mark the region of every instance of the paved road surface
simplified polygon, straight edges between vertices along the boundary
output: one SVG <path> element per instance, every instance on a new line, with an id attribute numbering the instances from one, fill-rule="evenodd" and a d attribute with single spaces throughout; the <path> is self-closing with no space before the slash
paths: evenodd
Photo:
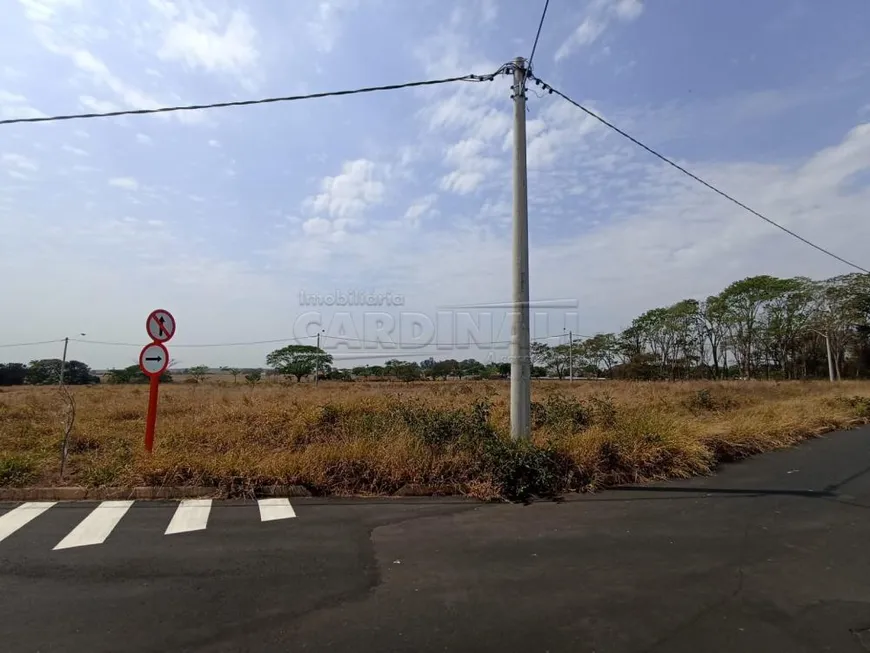
<path id="1" fill-rule="evenodd" d="M 26 506 L 0 503 L 0 649 L 4 652 L 254 652 L 321 651 L 359 653 L 451 651 L 772 653 L 861 652 L 870 650 L 870 428 L 834 435 L 728 467 L 715 477 L 529 505 L 483 505 L 460 500 L 293 500 L 291 504 L 262 506 L 252 502 L 100 504 L 95 502 Z"/>

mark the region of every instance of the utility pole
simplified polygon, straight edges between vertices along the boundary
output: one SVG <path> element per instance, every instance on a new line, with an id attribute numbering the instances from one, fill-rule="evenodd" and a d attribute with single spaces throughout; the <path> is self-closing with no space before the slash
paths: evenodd
<path id="1" fill-rule="evenodd" d="M 828 365 L 829 377 L 830 382 L 835 383 L 835 377 L 834 368 L 830 343 L 829 336 L 827 332 L 823 333 L 814 329 L 810 329 L 825 339 L 826 347 L 827 361 Z"/>
<path id="2" fill-rule="evenodd" d="M 318 385 L 320 373 L 320 344 L 321 334 L 319 331 L 317 334 L 317 353 L 316 366 L 315 385 Z"/>
<path id="3" fill-rule="evenodd" d="M 573 336 L 572 331 L 569 331 L 569 383 L 573 383 Z"/>
<path id="4" fill-rule="evenodd" d="M 826 344 L 826 349 L 828 366 L 829 376 L 830 382 L 835 383 L 835 377 L 829 335 L 825 334 L 824 336 Z"/>
<path id="5" fill-rule="evenodd" d="M 527 72 L 524 59 L 518 57 L 514 62 L 514 83 L 512 97 L 514 101 L 513 236 L 513 309 L 511 353 L 511 436 L 513 440 L 530 439 L 531 373 L 530 362 L 529 286 L 528 217 L 526 138 L 526 102 L 525 89 Z"/>
<path id="6" fill-rule="evenodd" d="M 64 345 L 62 361 L 59 377 L 59 386 L 63 386 L 65 368 L 65 364 L 67 355 L 68 344 L 69 338 L 65 336 L 64 341 Z"/>

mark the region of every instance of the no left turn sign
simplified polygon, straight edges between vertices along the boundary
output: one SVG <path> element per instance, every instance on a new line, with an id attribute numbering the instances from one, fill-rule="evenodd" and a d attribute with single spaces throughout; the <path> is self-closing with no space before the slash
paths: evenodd
<path id="1" fill-rule="evenodd" d="M 176 324 L 173 316 L 167 311 L 162 309 L 158 309 L 151 312 L 148 317 L 146 323 L 147 332 L 150 338 L 155 342 L 165 342 L 171 339 L 175 332 Z"/>

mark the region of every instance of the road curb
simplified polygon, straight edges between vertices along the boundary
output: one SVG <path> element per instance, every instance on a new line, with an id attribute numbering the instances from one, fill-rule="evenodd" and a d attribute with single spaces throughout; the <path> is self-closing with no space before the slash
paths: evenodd
<path id="1" fill-rule="evenodd" d="M 217 487 L 191 486 L 168 487 L 160 486 L 144 486 L 129 488 L 42 487 L 36 488 L 0 488 L 0 501 L 65 501 L 88 500 L 165 500 L 189 498 L 224 498 L 225 492 Z M 268 486 L 254 489 L 253 496 L 274 497 L 310 497 L 312 493 L 302 486 Z"/>

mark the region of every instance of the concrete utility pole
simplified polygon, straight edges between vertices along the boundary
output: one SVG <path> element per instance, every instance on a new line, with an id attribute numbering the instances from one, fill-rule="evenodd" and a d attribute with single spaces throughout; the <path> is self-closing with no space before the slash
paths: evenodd
<path id="1" fill-rule="evenodd" d="M 513 89 L 514 111 L 513 242 L 513 315 L 511 353 L 511 437 L 515 440 L 530 438 L 531 371 L 530 355 L 528 217 L 526 138 L 526 103 L 525 88 L 527 72 L 524 59 L 518 57 L 514 63 L 514 85 Z"/>
<path id="2" fill-rule="evenodd" d="M 573 383 L 573 336 L 572 331 L 569 331 L 569 383 Z"/>
<path id="3" fill-rule="evenodd" d="M 830 344 L 830 340 L 828 334 L 825 334 L 824 336 L 826 344 L 826 349 L 830 383 L 831 382 L 835 382 L 835 378 L 834 367 L 832 357 L 832 353 Z"/>
<path id="4" fill-rule="evenodd" d="M 65 369 L 65 365 L 67 354 L 68 344 L 69 338 L 65 336 L 64 341 L 64 347 L 63 351 L 62 362 L 59 375 L 59 386 L 63 386 L 64 375 Z"/>
<path id="5" fill-rule="evenodd" d="M 810 329 L 825 339 L 826 347 L 827 361 L 828 365 L 829 377 L 830 382 L 835 383 L 835 375 L 829 336 L 828 334 L 814 329 Z"/>
<path id="6" fill-rule="evenodd" d="M 317 351 L 318 349 L 317 355 L 316 364 L 315 385 L 318 385 L 320 373 L 320 344 L 321 334 L 319 331 L 317 334 Z"/>

